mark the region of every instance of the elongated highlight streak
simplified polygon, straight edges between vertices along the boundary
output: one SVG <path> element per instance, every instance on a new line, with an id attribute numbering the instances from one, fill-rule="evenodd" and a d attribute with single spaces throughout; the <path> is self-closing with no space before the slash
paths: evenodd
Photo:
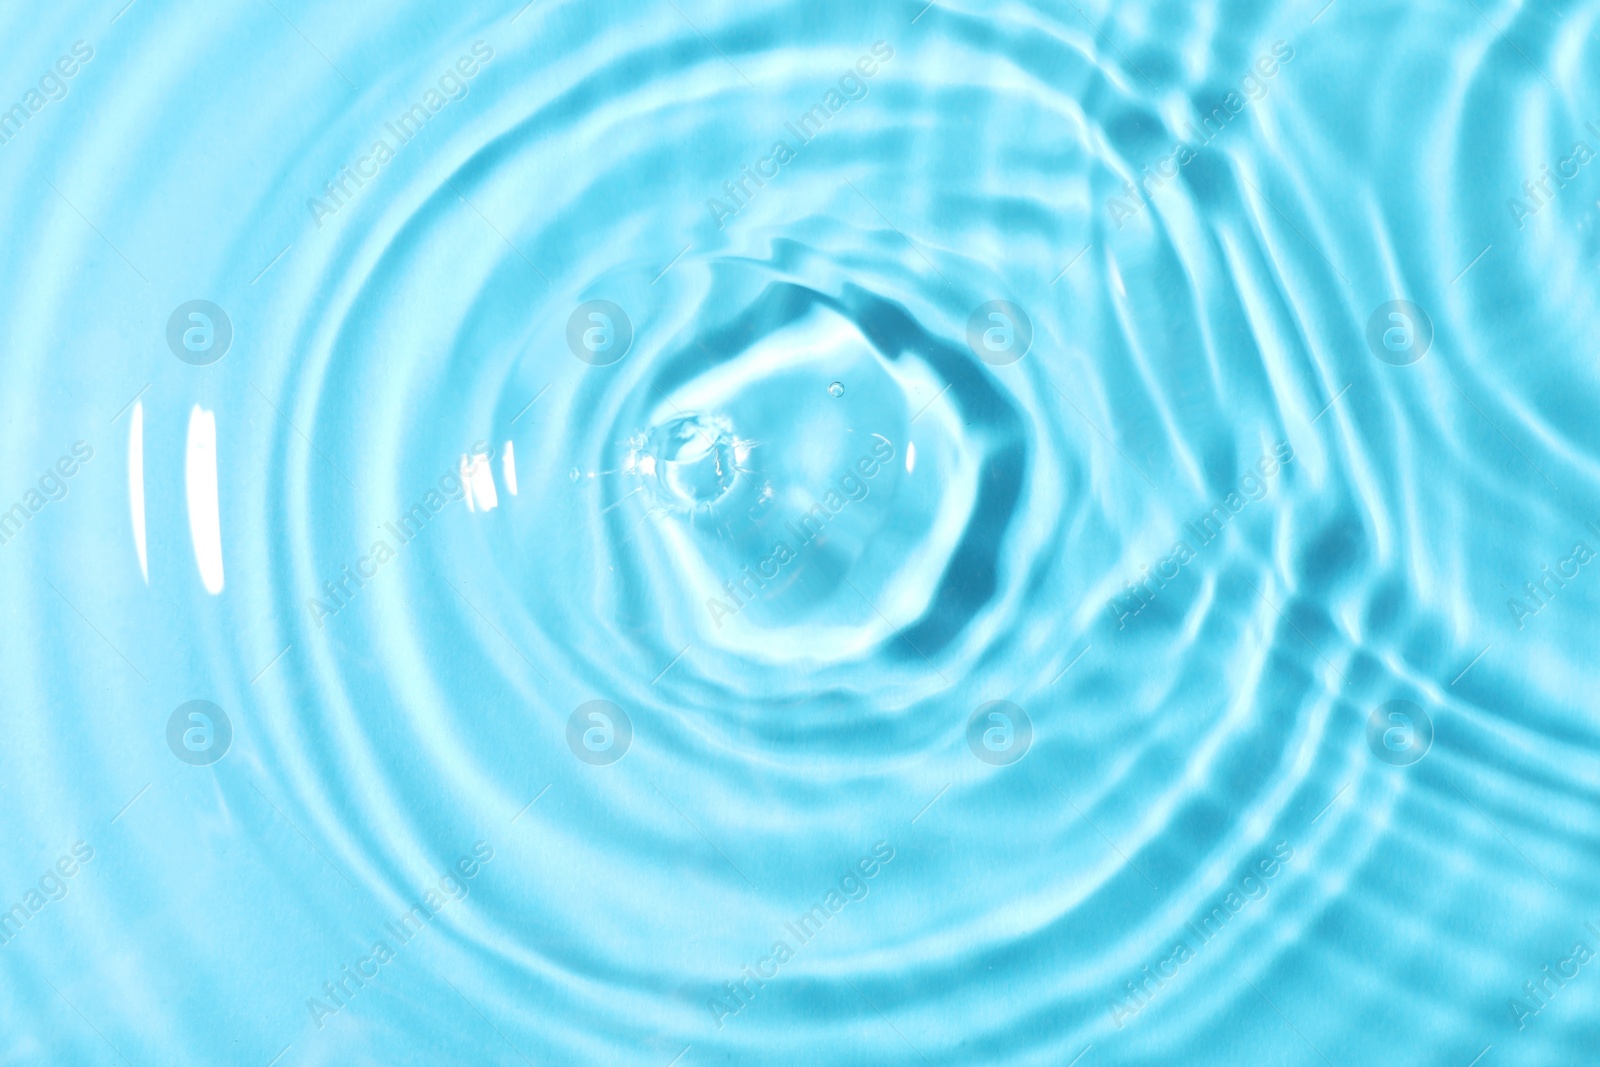
<path id="1" fill-rule="evenodd" d="M 187 503 L 191 536 L 199 575 L 208 593 L 218 596 L 224 588 L 224 573 L 221 537 L 216 445 L 215 414 L 196 405 L 192 408 L 188 428 L 185 468 Z"/>

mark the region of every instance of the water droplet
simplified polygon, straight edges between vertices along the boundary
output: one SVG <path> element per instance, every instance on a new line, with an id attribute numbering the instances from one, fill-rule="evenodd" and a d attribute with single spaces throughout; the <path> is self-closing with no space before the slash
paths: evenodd
<path id="1" fill-rule="evenodd" d="M 724 495 L 736 481 L 742 446 L 725 420 L 705 415 L 694 414 L 671 420 L 654 428 L 648 433 L 632 459 L 633 469 L 653 476 L 660 496 L 669 506 L 688 509 L 710 504 Z"/>
<path id="2" fill-rule="evenodd" d="M 842 382 L 835 381 L 828 386 L 828 392 L 835 397 L 841 397 L 845 391 Z"/>
<path id="3" fill-rule="evenodd" d="M 582 475 L 580 469 L 574 466 L 569 473 L 569 479 L 574 483 L 580 482 Z"/>

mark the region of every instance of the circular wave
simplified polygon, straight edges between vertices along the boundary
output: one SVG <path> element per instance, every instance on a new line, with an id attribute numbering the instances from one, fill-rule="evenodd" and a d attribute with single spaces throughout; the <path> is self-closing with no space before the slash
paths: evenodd
<path id="1" fill-rule="evenodd" d="M 1586 152 L 1579 78 L 1593 11 L 1452 29 L 1448 75 L 1430 62 L 1428 12 L 1392 16 L 1398 49 L 1365 81 L 1347 72 L 1379 15 L 1329 7 L 984 10 L 941 2 L 923 7 L 770 4 L 740 12 L 541 3 L 505 13 L 230 11 L 200 27 L 155 7 L 130 6 L 48 66 L 0 188 L 21 249 L 10 256 L 14 394 L 60 398 L 52 417 L 3 431 L 44 472 L 21 500 L 15 602 L 51 619 L 0 656 L 24 701 L 109 702 L 116 714 L 65 739 L 29 717 L 16 748 L 39 761 L 13 793 L 39 827 L 72 782 L 71 816 L 123 881 L 61 902 L 66 943 L 140 962 L 74 974 L 66 989 L 120 1055 L 336 1059 L 609 1062 L 1221 1062 L 1226 1057 L 1425 1055 L 1506 1039 L 1472 1004 L 1523 995 L 1521 960 L 1555 933 L 1529 922 L 1495 940 L 1412 1027 L 1388 999 L 1426 984 L 1487 907 L 1434 882 L 1440 872 L 1575 916 L 1591 873 L 1569 828 L 1589 817 L 1582 661 L 1593 466 L 1580 277 L 1595 255 Z M 132 1007 L 135 976 L 170 1002 L 203 981 L 238 1028 L 228 1037 L 186 1018 L 157 1035 Z M 79 36 L 76 9 L 18 29 L 18 55 Z M 179 921 L 197 903 L 220 917 L 221 939 Z M 18 972 L 59 976 L 38 938 Z M 1479 163 L 1484 144 L 1514 141 L 1527 153 Z"/>

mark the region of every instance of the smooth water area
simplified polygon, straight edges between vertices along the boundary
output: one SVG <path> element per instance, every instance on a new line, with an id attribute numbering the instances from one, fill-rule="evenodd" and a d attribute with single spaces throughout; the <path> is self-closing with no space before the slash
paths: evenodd
<path id="1" fill-rule="evenodd" d="M 72 2 L 0 7 L 0 686 L 0 1064 L 514 1064 L 1563 1065 L 1593 1063 L 1600 1030 L 1599 428 L 1595 282 L 1600 243 L 1600 3 L 816 3 L 196 4 Z"/>

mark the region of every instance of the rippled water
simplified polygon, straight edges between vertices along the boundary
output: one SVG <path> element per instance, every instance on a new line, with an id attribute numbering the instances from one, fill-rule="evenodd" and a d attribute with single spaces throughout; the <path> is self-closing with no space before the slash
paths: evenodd
<path id="1" fill-rule="evenodd" d="M 312 5 L 296 0 L 206 8 L 120 0 L 0 9 L 0 352 L 0 662 L 8 729 L 0 753 L 0 1062 L 8 1064 L 1460 1064 L 1593 1063 L 1600 992 L 1600 761 L 1594 659 L 1600 591 L 1594 284 L 1600 216 L 1600 3 L 719 4 Z"/>

